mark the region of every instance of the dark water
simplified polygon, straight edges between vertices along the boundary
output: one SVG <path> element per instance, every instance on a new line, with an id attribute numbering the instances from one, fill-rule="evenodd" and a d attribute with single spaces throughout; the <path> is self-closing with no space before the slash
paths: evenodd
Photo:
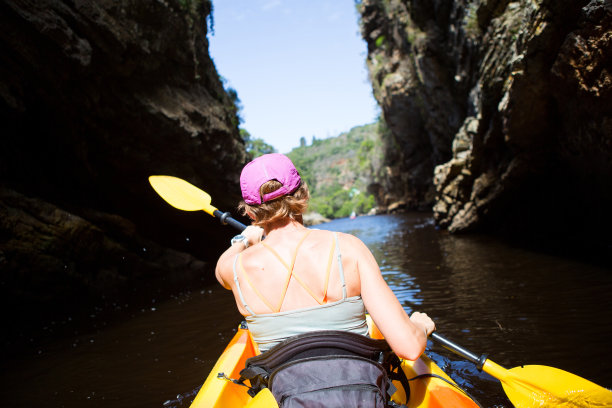
<path id="1" fill-rule="evenodd" d="M 612 269 L 577 261 L 561 255 L 552 256 L 510 246 L 485 236 L 453 236 L 435 229 L 430 215 L 420 213 L 337 220 L 318 227 L 356 234 L 371 248 L 387 280 L 407 311 L 425 311 L 436 321 L 439 333 L 477 353 L 488 353 L 491 360 L 508 368 L 524 364 L 539 364 L 560 368 L 610 388 L 612 384 L 612 354 L 609 347 L 612 330 Z M 178 294 L 169 301 L 151 304 L 114 323 L 98 322 L 96 330 L 71 335 L 49 344 L 39 344 L 30 354 L 3 365 L 0 405 L 10 407 L 187 407 L 240 321 L 231 294 L 218 286 Z M 426 353 L 486 407 L 511 407 L 498 381 L 430 342 Z"/>

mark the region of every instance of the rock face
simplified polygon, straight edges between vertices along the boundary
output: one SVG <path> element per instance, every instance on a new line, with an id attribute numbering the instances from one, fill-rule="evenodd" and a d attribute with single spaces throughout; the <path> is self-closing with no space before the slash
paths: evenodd
<path id="1" fill-rule="evenodd" d="M 362 33 L 368 44 L 368 64 L 375 93 L 391 132 L 390 141 L 399 148 L 391 156 L 391 162 L 398 163 L 395 188 L 403 195 L 434 206 L 434 214 L 438 224 L 454 232 L 478 229 L 541 230 L 564 232 L 593 231 L 612 225 L 612 95 L 612 3 L 603 0 L 581 1 L 437 0 L 433 1 L 365 0 L 361 3 Z"/>
<path id="2" fill-rule="evenodd" d="M 9 293 L 3 301 L 49 305 L 71 296 L 82 297 L 100 296 L 119 287 L 132 288 L 152 277 L 168 281 L 203 275 L 211 268 L 199 259 L 218 252 L 222 236 L 233 234 L 203 213 L 183 213 L 169 207 L 151 189 L 146 178 L 152 174 L 167 174 L 183 178 L 211 193 L 215 206 L 231 209 L 237 201 L 239 170 L 248 159 L 237 126 L 236 108 L 224 90 L 208 53 L 207 20 L 212 8 L 210 1 L 84 0 L 75 1 L 49 0 L 35 1 L 13 0 L 0 3 L 0 122 L 2 137 L 0 141 L 0 262 L 3 289 Z"/>

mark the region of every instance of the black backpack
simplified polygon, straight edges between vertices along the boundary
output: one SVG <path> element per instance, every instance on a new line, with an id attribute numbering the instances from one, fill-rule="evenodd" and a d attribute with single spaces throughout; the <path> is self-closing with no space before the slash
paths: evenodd
<path id="1" fill-rule="evenodd" d="M 240 373 L 242 381 L 248 379 L 252 385 L 249 394 L 253 396 L 265 387 L 269 388 L 281 408 L 307 407 L 311 408 L 354 407 L 383 408 L 401 406 L 390 401 L 390 396 L 396 391 L 391 380 L 400 380 L 408 398 L 410 390 L 407 379 L 400 366 L 400 361 L 384 340 L 375 340 L 358 334 L 342 331 L 318 331 L 295 336 L 279 344 L 263 354 L 247 359 L 245 368 Z"/>

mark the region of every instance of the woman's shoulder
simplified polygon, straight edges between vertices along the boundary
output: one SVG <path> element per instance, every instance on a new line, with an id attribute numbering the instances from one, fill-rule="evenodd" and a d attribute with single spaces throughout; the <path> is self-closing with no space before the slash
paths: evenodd
<path id="1" fill-rule="evenodd" d="M 316 238 L 324 238 L 331 239 L 337 236 L 339 240 L 344 240 L 348 238 L 346 237 L 351 237 L 355 238 L 355 237 L 349 234 L 341 232 L 335 231 L 326 230 L 309 228 L 311 237 Z"/>
<path id="2" fill-rule="evenodd" d="M 337 237 L 339 244 L 341 248 L 362 250 L 365 246 L 360 239 L 353 235 L 348 233 L 325 230 L 312 229 L 313 237 L 319 239 L 328 241 Z"/>

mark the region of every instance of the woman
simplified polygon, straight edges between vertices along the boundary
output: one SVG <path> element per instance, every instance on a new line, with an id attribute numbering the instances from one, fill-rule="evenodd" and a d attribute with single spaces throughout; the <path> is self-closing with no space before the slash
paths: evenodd
<path id="1" fill-rule="evenodd" d="M 434 323 L 425 313 L 415 312 L 409 317 L 383 278 L 376 261 L 367 247 L 357 238 L 349 234 L 307 229 L 302 222 L 302 215 L 307 208 L 309 192 L 290 159 L 281 154 L 268 154 L 257 158 L 243 168 L 240 179 L 243 201 L 239 207 L 254 223 L 233 239 L 231 247 L 223 253 L 217 263 L 216 276 L 222 286 L 233 291 L 239 311 L 246 317 L 249 328 L 262 352 L 291 336 L 314 330 L 344 330 L 367 335 L 365 316 L 366 309 L 397 356 L 415 361 L 425 349 L 428 335 L 436 329 Z"/>

